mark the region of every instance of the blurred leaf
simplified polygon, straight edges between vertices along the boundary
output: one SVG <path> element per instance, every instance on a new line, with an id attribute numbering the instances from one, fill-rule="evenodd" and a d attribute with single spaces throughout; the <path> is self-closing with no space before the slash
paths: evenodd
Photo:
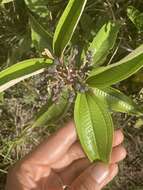
<path id="1" fill-rule="evenodd" d="M 64 115 L 68 110 L 70 106 L 70 104 L 68 100 L 68 94 L 65 90 L 61 95 L 61 96 L 58 102 L 56 103 L 52 103 L 54 102 L 50 101 L 45 105 L 42 107 L 32 126 L 32 128 L 43 126 L 47 124 L 53 123 L 57 121 L 63 117 Z"/>
<path id="2" fill-rule="evenodd" d="M 138 83 L 139 84 L 143 83 L 143 70 L 141 70 L 131 78 L 131 82 L 134 83 Z"/>
<path id="3" fill-rule="evenodd" d="M 143 127 L 143 119 L 141 118 L 139 118 L 136 122 L 134 126 L 134 128 L 140 129 L 139 128 Z"/>
<path id="4" fill-rule="evenodd" d="M 21 59 L 23 55 L 29 51 L 31 47 L 31 41 L 30 36 L 27 30 L 27 34 L 25 34 L 22 36 L 17 36 L 17 37 L 19 41 L 18 40 L 17 44 L 13 45 L 13 47 L 9 52 L 6 63 L 7 63 L 8 66 L 13 64 Z"/>
<path id="5" fill-rule="evenodd" d="M 2 0 L 1 4 L 2 3 L 4 4 L 12 2 L 14 0 Z"/>
<path id="6" fill-rule="evenodd" d="M 100 89 L 94 88 L 93 90 L 94 94 L 106 105 L 109 110 L 114 111 L 126 113 L 131 114 L 139 115 L 143 115 L 143 111 L 141 111 L 139 106 L 134 103 L 130 98 L 118 90 L 110 87 L 104 89 Z"/>
<path id="7" fill-rule="evenodd" d="M 4 99 L 4 92 L 0 93 L 0 103 L 3 103 Z"/>
<path id="8" fill-rule="evenodd" d="M 88 77 L 87 82 L 91 87 L 104 88 L 114 84 L 123 80 L 129 77 L 135 73 L 140 69 L 143 67 L 143 45 L 140 46 L 127 56 L 118 62 L 108 66 L 99 68 L 93 72 L 90 73 L 92 74 Z"/>
<path id="9" fill-rule="evenodd" d="M 42 17 L 42 14 L 46 14 L 44 13 L 49 10 L 47 9 L 46 5 L 47 7 L 47 1 L 43 0 L 24 0 L 29 9 L 33 12 L 38 13 L 36 14 L 41 14 Z"/>
<path id="10" fill-rule="evenodd" d="M 81 16 L 80 24 L 81 24 L 82 31 L 82 35 L 84 35 L 84 39 L 87 40 L 88 40 L 91 35 L 92 30 L 95 26 L 95 23 L 92 19 L 89 14 L 85 13 Z"/>
<path id="11" fill-rule="evenodd" d="M 14 0 L 13 2 L 6 4 L 5 3 L 2 7 L 0 4 L 0 51 L 0 56 L 2 56 L 0 65 L 5 64 L 9 66 L 10 65 L 22 59 L 22 55 L 23 57 L 29 50 L 31 45 L 30 32 L 28 25 L 28 16 L 25 5 L 23 1 L 24 0 Z"/>
<path id="12" fill-rule="evenodd" d="M 48 67 L 48 66 L 52 64 L 52 60 L 48 59 L 45 60 L 44 58 L 36 58 L 34 59 L 29 59 L 18 63 L 0 72 L 0 92 L 1 92 L 12 86 L 21 81 L 25 79 L 40 73 L 44 71 L 44 69 Z"/>
<path id="13" fill-rule="evenodd" d="M 69 2 L 66 0 L 67 1 L 63 0 L 47 0 L 48 10 L 50 10 L 52 13 L 57 14 L 55 13 L 60 13 L 62 10 L 63 12 L 63 10 L 67 4 Z"/>
<path id="14" fill-rule="evenodd" d="M 25 0 L 25 2 L 27 6 L 30 10 L 35 16 L 37 22 L 40 23 L 41 26 L 44 27 L 45 30 L 49 32 L 51 32 L 51 27 L 49 27 L 50 15 L 50 11 L 48 9 L 48 0 L 44 1 L 46 0 Z"/>
<path id="15" fill-rule="evenodd" d="M 93 66 L 100 65 L 106 60 L 106 58 L 110 51 L 113 47 L 116 41 L 118 32 L 119 32 L 119 25 L 115 23 L 109 22 L 105 24 L 104 24 L 102 28 L 99 31 L 95 37 L 90 45 L 90 46 L 88 50 L 92 52 L 94 59 Z"/>
<path id="16" fill-rule="evenodd" d="M 29 12 L 29 17 L 30 21 L 31 31 L 32 41 L 34 45 L 39 51 L 43 51 L 45 47 L 46 48 L 47 48 L 52 51 L 52 35 L 39 23 L 32 13 Z"/>
<path id="17" fill-rule="evenodd" d="M 134 24 L 139 31 L 143 31 L 143 12 L 142 14 L 139 10 L 132 6 L 129 6 L 127 9 L 127 14 L 129 18 Z"/>
<path id="18" fill-rule="evenodd" d="M 143 190 L 143 186 L 135 186 L 137 187 L 133 190 Z"/>
<path id="19" fill-rule="evenodd" d="M 101 102 L 99 100 L 95 95 L 88 93 L 84 94 L 78 94 L 77 97 L 75 104 L 74 117 L 78 134 L 81 143 L 84 150 L 88 157 L 91 161 L 100 160 L 107 163 L 110 159 L 110 157 L 112 146 L 113 130 L 113 126 L 112 119 L 109 112 L 106 109 L 105 105 Z"/>
<path id="20" fill-rule="evenodd" d="M 79 21 L 87 1 L 88 0 L 69 0 L 69 2 L 60 19 L 57 25 L 54 36 L 53 43 L 53 47 L 55 55 L 59 57 L 62 55 L 66 47 L 71 39 Z"/>

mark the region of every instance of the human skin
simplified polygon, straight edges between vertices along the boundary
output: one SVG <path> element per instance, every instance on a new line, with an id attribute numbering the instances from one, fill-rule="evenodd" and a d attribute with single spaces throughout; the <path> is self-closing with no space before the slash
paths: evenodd
<path id="1" fill-rule="evenodd" d="M 100 162 L 96 163 L 90 163 L 83 151 L 78 140 L 74 124 L 73 122 L 69 122 L 68 124 L 59 130 L 53 135 L 46 139 L 30 153 L 26 156 L 20 161 L 15 164 L 9 171 L 7 179 L 6 190 L 63 190 L 63 185 L 68 185 L 70 190 L 100 190 L 107 184 L 117 175 L 118 171 L 118 162 L 125 158 L 126 154 L 126 150 L 121 144 L 123 141 L 123 133 L 119 130 L 115 131 L 113 141 L 113 146 L 112 153 L 109 165 Z"/>

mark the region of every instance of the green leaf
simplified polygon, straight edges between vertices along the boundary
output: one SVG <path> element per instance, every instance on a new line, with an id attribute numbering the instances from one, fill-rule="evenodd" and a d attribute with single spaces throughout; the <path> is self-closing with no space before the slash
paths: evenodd
<path id="1" fill-rule="evenodd" d="M 28 8 L 31 12 L 32 13 L 33 13 L 36 18 L 35 18 L 38 23 L 40 23 L 41 26 L 47 31 L 49 32 L 47 33 L 52 33 L 50 24 L 48 23 L 51 23 L 51 17 L 50 15 L 51 13 L 49 9 L 49 2 L 44 0 L 25 0 L 25 2 Z"/>
<path id="2" fill-rule="evenodd" d="M 141 118 L 137 118 L 139 119 L 135 122 L 134 127 L 134 128 L 138 129 L 143 127 L 143 119 Z"/>
<path id="3" fill-rule="evenodd" d="M 37 58 L 33 59 L 29 59 L 18 63 L 0 72 L 0 92 L 1 92 L 12 86 L 21 81 L 25 79 L 35 75 L 43 72 L 45 68 L 52 64 L 52 60 L 48 59 L 40 58 Z"/>
<path id="4" fill-rule="evenodd" d="M 52 50 L 52 35 L 41 25 L 35 17 L 34 14 L 33 14 L 29 12 L 29 17 L 30 21 L 31 31 L 32 41 L 34 45 L 39 51 L 43 51 L 45 49 L 43 48 L 48 48 L 51 52 Z"/>
<path id="5" fill-rule="evenodd" d="M 112 119 L 110 114 L 107 110 L 105 105 L 101 102 L 99 100 L 95 95 L 90 93 L 85 93 L 87 94 L 78 94 L 77 97 L 75 104 L 74 117 L 76 125 L 77 132 L 82 146 L 84 150 L 88 157 L 91 161 L 100 160 L 107 163 L 109 161 L 111 153 L 112 146 L 113 132 L 113 126 Z"/>
<path id="6" fill-rule="evenodd" d="M 110 51 L 113 47 L 116 41 L 118 32 L 119 32 L 119 25 L 115 23 L 111 22 L 107 22 L 109 23 L 104 24 L 102 28 L 99 31 L 93 40 L 93 41 L 90 45 L 89 49 L 88 50 L 92 52 L 94 59 L 93 66 L 100 65 L 106 60 L 106 58 Z"/>
<path id="7" fill-rule="evenodd" d="M 87 83 L 92 87 L 103 88 L 107 87 L 123 80 L 129 77 L 135 73 L 140 69 L 143 67 L 143 43 L 141 46 L 136 49 L 130 54 L 126 57 L 120 61 L 111 65 L 107 65 L 109 66 L 99 68 L 93 72 L 93 70 L 87 79 Z"/>
<path id="8" fill-rule="evenodd" d="M 13 45 L 13 47 L 9 52 L 9 54 L 7 58 L 6 64 L 10 66 L 11 65 L 12 65 L 20 60 L 21 60 L 22 57 L 29 51 L 30 51 L 31 47 L 31 41 L 29 31 L 27 31 L 27 33 L 21 36 L 22 35 L 18 36 L 17 34 L 17 38 L 20 40 L 16 43 L 18 44 Z"/>
<path id="9" fill-rule="evenodd" d="M 43 126 L 47 124 L 49 124 L 55 122 L 56 122 L 63 117 L 64 114 L 66 113 L 70 106 L 70 104 L 68 100 L 68 93 L 64 91 L 64 93 L 62 93 L 60 98 L 58 102 L 56 104 L 51 101 L 50 101 L 42 107 L 35 120 L 33 126 L 32 124 L 32 128 Z"/>
<path id="10" fill-rule="evenodd" d="M 126 113 L 130 114 L 139 115 L 143 115 L 143 113 L 140 109 L 138 105 L 133 102 L 132 99 L 127 96 L 118 90 L 114 88 L 108 87 L 109 88 L 102 89 L 94 88 L 93 91 L 96 96 L 106 105 L 109 110 L 114 111 Z"/>
<path id="11" fill-rule="evenodd" d="M 2 93 L 4 92 L 0 93 L 0 103 L 3 103 L 4 99 L 4 93 Z"/>
<path id="12" fill-rule="evenodd" d="M 82 30 L 82 35 L 86 40 L 90 39 L 92 35 L 92 31 L 94 30 L 94 27 L 96 27 L 95 22 L 91 16 L 85 12 L 81 17 L 80 22 L 80 26 Z"/>
<path id="13" fill-rule="evenodd" d="M 44 16 L 42 15 L 43 13 L 45 17 L 45 12 L 48 12 L 47 5 L 47 1 L 43 0 L 24 0 L 26 4 L 31 11 L 36 13 L 39 14 L 41 15 L 39 16 Z"/>
<path id="14" fill-rule="evenodd" d="M 12 0 L 2 0 L 2 2 L 0 3 L 4 4 L 9 3 L 14 1 Z"/>
<path id="15" fill-rule="evenodd" d="M 127 9 L 127 14 L 129 18 L 134 24 L 138 30 L 143 31 L 143 12 L 142 14 L 139 10 L 132 6 L 129 6 Z"/>
<path id="16" fill-rule="evenodd" d="M 60 19 L 56 28 L 53 41 L 53 47 L 55 55 L 59 57 L 61 56 L 65 49 L 71 39 L 74 32 L 82 14 L 84 10 L 84 8 L 86 4 L 87 0 L 69 0 L 69 2 Z"/>

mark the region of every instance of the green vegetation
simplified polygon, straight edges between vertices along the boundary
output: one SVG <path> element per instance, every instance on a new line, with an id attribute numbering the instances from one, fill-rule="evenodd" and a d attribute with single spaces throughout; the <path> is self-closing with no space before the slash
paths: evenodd
<path id="1" fill-rule="evenodd" d="M 67 1 L 61 0 L 52 1 L 50 0 L 44 1 L 30 0 L 10 1 L 1 1 L 0 12 L 1 17 L 0 40 L 0 54 L 1 61 L 0 84 L 0 105 L 2 121 L 0 123 L 4 130 L 8 131 L 6 136 L 2 130 L 1 139 L 1 150 L 0 155 L 2 162 L 0 172 L 5 173 L 9 164 L 14 162 L 16 156 L 17 160 L 22 157 L 21 151 L 30 144 L 32 139 L 36 139 L 39 131 L 41 131 L 40 140 L 46 134 L 56 130 L 56 122 L 60 120 L 61 126 L 65 120 L 70 119 L 74 116 L 78 135 L 82 146 L 88 157 L 92 161 L 101 160 L 104 162 L 109 162 L 112 144 L 113 130 L 112 114 L 114 120 L 119 113 L 112 112 L 120 112 L 130 114 L 132 118 L 137 118 L 142 119 L 143 112 L 142 105 L 138 106 L 141 101 L 141 97 L 137 98 L 137 92 L 141 91 L 141 75 L 142 71 L 139 72 L 143 65 L 143 59 L 142 10 L 138 10 L 143 4 L 139 0 L 135 7 L 134 3 L 123 2 L 115 3 L 108 1 L 78 0 L 80 1 L 72 0 Z M 21 109 L 25 114 L 24 120 L 22 114 L 18 115 L 19 119 L 11 113 L 12 109 L 8 110 L 9 106 L 13 106 L 14 110 L 13 99 L 16 106 L 22 105 Z M 133 100 L 122 92 L 122 90 L 129 95 L 136 94 Z M 125 82 L 119 83 L 129 77 Z M 12 131 L 15 135 L 12 139 Z"/>

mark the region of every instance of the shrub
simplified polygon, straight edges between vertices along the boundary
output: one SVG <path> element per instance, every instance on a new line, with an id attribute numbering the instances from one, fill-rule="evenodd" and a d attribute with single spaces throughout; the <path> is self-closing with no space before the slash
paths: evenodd
<path id="1" fill-rule="evenodd" d="M 93 3 L 92 1 L 82 0 L 69 0 L 63 13 L 61 14 L 59 7 L 62 1 L 53 1 L 51 8 L 56 5 L 56 11 L 59 12 L 60 18 L 56 13 L 56 17 L 53 23 L 57 25 L 54 33 L 53 32 L 54 27 L 48 28 L 43 20 L 46 19 L 50 25 L 51 24 L 49 20 L 50 14 L 45 7 L 45 1 L 34 1 L 34 5 L 30 0 L 25 0 L 26 14 L 27 12 L 31 28 L 31 38 L 33 46 L 38 50 L 39 57 L 25 60 L 15 64 L 0 72 L 0 93 L 21 81 L 25 79 L 43 72 L 46 72 L 48 76 L 47 87 L 48 85 L 50 99 L 47 103 L 41 110 L 32 126 L 30 127 L 37 127 L 45 124 L 46 123 L 53 123 L 67 112 L 73 102 L 74 104 L 74 118 L 78 135 L 82 146 L 88 157 L 91 161 L 100 160 L 104 162 L 109 162 L 112 147 L 113 131 L 113 124 L 111 114 L 112 111 L 116 111 L 136 115 L 142 115 L 143 111 L 128 97 L 118 90 L 111 86 L 122 81 L 129 77 L 143 67 L 143 45 L 141 45 L 127 56 L 119 61 L 110 65 L 107 62 L 107 57 L 114 45 L 120 28 L 120 23 L 114 20 L 109 20 L 105 22 L 95 36 L 91 33 L 85 40 L 80 34 L 80 29 L 79 22 L 86 8 L 86 6 Z M 58 24 L 56 24 L 57 16 L 59 19 Z M 92 31 L 92 22 L 89 28 Z M 88 15 L 84 14 L 84 16 L 88 19 Z"/>

